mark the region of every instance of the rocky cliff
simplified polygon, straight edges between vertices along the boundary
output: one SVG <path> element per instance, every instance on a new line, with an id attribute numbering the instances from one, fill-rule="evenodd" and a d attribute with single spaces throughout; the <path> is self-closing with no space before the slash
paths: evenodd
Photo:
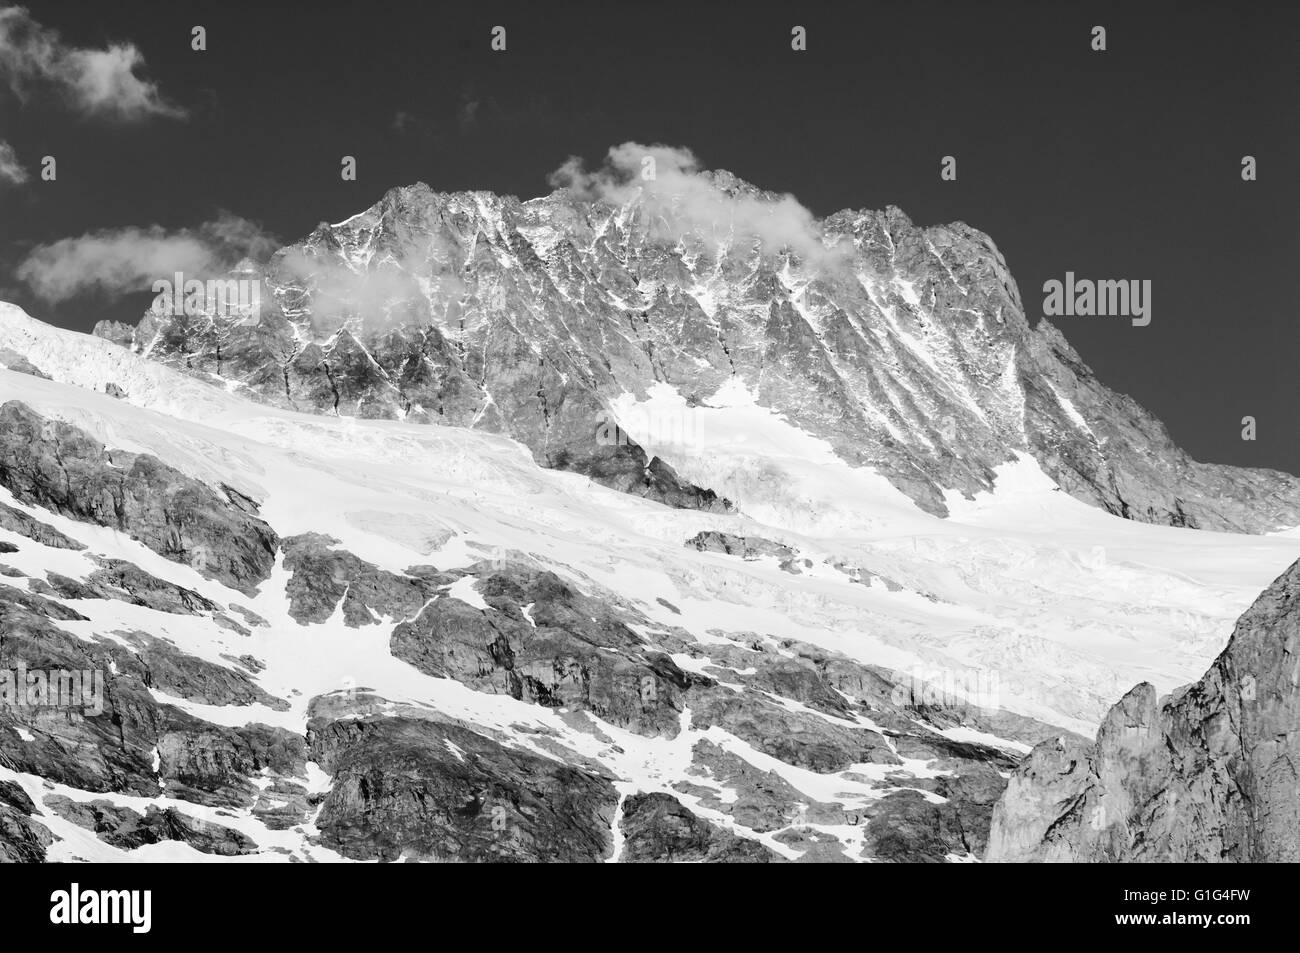
<path id="1" fill-rule="evenodd" d="M 1091 746 L 1065 737 L 1040 743 L 1016 771 L 994 812 L 987 858 L 993 861 L 1059 861 L 1296 862 L 1300 858 L 1300 562 L 1279 577 L 1240 619 L 1224 652 L 1200 681 L 1160 700 L 1151 684 L 1139 684 L 1111 709 Z"/>

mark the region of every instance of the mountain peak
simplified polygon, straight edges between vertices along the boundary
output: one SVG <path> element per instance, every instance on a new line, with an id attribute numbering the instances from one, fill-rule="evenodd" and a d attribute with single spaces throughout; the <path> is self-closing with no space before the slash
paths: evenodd
<path id="1" fill-rule="evenodd" d="M 759 189 L 728 171 L 664 168 L 655 190 L 627 175 L 573 173 L 573 185 L 525 202 L 483 191 L 439 193 L 423 182 L 391 189 L 374 206 L 278 252 L 267 268 L 260 326 L 150 329 L 137 337 L 150 355 L 300 408 L 498 429 L 523 442 L 546 465 L 585 466 L 608 452 L 592 442 L 622 394 L 644 395 L 656 384 L 704 398 L 736 378 L 768 408 L 829 445 L 844 462 L 880 473 L 926 512 L 946 514 L 950 492 L 964 498 L 993 488 L 998 468 L 1027 453 L 1068 493 L 1125 518 L 1189 527 L 1269 531 L 1300 524 L 1300 482 L 1286 475 L 1196 464 L 1172 443 L 1160 422 L 1133 402 L 1106 389 L 1049 323 L 1031 329 L 1008 265 L 990 237 L 961 222 L 921 229 L 896 205 L 880 211 L 841 211 L 820 222 L 790 197 Z M 345 325 L 367 352 L 366 361 L 342 361 L 317 347 Z"/>

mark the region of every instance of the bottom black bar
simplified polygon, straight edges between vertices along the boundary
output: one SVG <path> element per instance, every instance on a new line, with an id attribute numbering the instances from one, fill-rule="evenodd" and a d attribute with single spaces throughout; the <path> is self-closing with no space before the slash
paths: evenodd
<path id="1" fill-rule="evenodd" d="M 676 927 L 711 919 L 733 939 L 738 930 L 770 931 L 789 916 L 816 921 L 819 943 L 839 934 L 876 944 L 885 939 L 916 940 L 962 924 L 995 923 L 999 929 L 1034 930 L 1042 943 L 1138 933 L 1182 942 L 1197 932 L 1223 942 L 1287 928 L 1295 919 L 1289 868 L 1258 866 L 974 866 L 844 865 L 619 867 L 446 865 L 179 865 L 15 866 L 0 869 L 0 899 L 8 942 L 31 936 L 87 940 L 100 936 L 128 943 L 204 940 L 366 942 L 405 925 L 436 943 L 439 929 L 464 922 L 544 933 L 580 926 L 586 935 L 600 926 L 623 932 L 643 917 L 670 929 L 658 939 L 671 944 Z"/>

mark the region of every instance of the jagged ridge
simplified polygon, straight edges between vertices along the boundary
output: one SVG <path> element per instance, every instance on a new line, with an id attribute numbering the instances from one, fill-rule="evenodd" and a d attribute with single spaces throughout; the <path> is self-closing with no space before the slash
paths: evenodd
<path id="1" fill-rule="evenodd" d="M 822 253 L 772 247 L 726 224 L 675 219 L 671 207 L 635 196 L 618 205 L 565 190 L 526 202 L 487 193 L 440 193 L 419 184 L 392 190 L 370 209 L 336 225 L 321 224 L 304 242 L 281 249 L 264 268 L 241 265 L 268 288 L 259 322 L 150 314 L 135 328 L 103 324 L 96 333 L 203 376 L 221 379 L 280 406 L 369 417 L 390 417 L 482 428 L 520 439 L 543 465 L 584 471 L 602 482 L 678 505 L 718 508 L 724 503 L 680 483 L 663 461 L 653 469 L 635 440 L 609 440 L 610 399 L 661 381 L 702 400 L 733 377 L 802 429 L 825 439 L 851 464 L 875 467 L 925 510 L 943 514 L 945 488 L 969 494 L 991 487 L 994 468 L 1019 451 L 1032 454 L 1065 491 L 1126 518 L 1181 526 L 1262 532 L 1300 523 L 1300 485 L 1289 474 L 1199 464 L 1189 459 L 1150 413 L 1103 386 L 1047 321 L 1031 328 L 1007 265 L 989 237 L 963 224 L 920 229 L 899 210 L 839 212 L 813 225 Z M 776 200 L 726 172 L 701 175 L 718 199 Z"/>

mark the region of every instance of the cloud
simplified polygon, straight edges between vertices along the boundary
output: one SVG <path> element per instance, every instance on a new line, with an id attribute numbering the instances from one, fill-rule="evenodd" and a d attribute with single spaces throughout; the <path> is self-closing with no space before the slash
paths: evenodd
<path id="1" fill-rule="evenodd" d="M 223 212 L 217 219 L 195 228 L 170 232 L 156 225 L 145 228 L 133 227 L 95 232 L 36 247 L 15 270 L 16 277 L 28 285 L 36 295 L 48 303 L 57 303 L 85 293 L 99 293 L 112 299 L 133 292 L 150 290 L 155 280 L 171 280 L 177 271 L 189 278 L 203 279 L 222 274 L 244 258 L 263 260 L 279 245 L 278 241 L 251 221 Z"/>
<path id="2" fill-rule="evenodd" d="M 766 255 L 791 251 L 803 258 L 824 261 L 841 258 L 842 252 L 824 243 L 820 227 L 812 212 L 790 195 L 761 191 L 724 172 L 704 172 L 697 157 L 688 149 L 659 144 L 649 145 L 627 142 L 610 149 L 601 168 L 589 173 L 579 158 L 571 157 L 548 178 L 553 187 L 570 190 L 584 200 L 622 206 L 635 203 L 646 211 L 645 225 L 657 239 L 671 241 L 694 237 L 718 246 L 736 242 L 753 243 Z"/>
<path id="3" fill-rule="evenodd" d="M 309 246 L 292 246 L 276 257 L 273 271 L 278 284 L 302 286 L 309 294 L 312 325 L 318 334 L 329 334 L 343 327 L 362 328 L 368 333 L 378 333 L 403 324 L 428 323 L 427 308 L 437 301 L 447 307 L 468 292 L 467 286 L 447 264 L 435 264 L 448 256 L 440 240 L 431 236 L 431 242 L 390 248 L 379 262 L 358 270 L 344 260 Z"/>
<path id="4" fill-rule="evenodd" d="M 25 183 L 29 177 L 28 173 L 21 165 L 13 148 L 6 142 L 0 140 L 0 186 L 7 184 L 19 185 Z"/>
<path id="5" fill-rule="evenodd" d="M 128 121 L 157 117 L 183 118 L 186 111 L 164 99 L 155 83 L 138 75 L 144 64 L 143 56 L 133 43 L 115 43 L 103 49 L 79 48 L 66 44 L 56 31 L 43 27 L 22 7 L 1 7 L 0 12 L 0 77 L 20 100 L 26 100 L 35 89 L 50 88 L 59 93 L 76 109 L 84 114 Z"/>

